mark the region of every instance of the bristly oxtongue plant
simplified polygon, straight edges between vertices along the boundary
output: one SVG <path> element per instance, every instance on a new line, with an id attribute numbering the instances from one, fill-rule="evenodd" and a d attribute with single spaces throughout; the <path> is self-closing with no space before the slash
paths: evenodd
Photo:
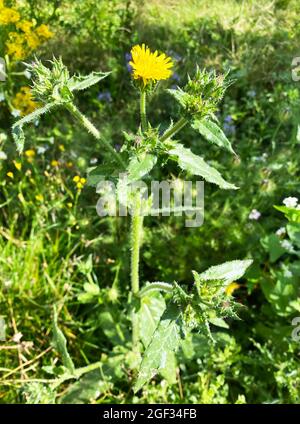
<path id="1" fill-rule="evenodd" d="M 238 189 L 235 185 L 226 181 L 216 169 L 212 167 L 183 144 L 173 139 L 188 124 L 207 141 L 235 155 L 231 144 L 219 126 L 215 113 L 229 83 L 227 75 L 220 75 L 197 68 L 193 78 L 188 77 L 188 81 L 184 87 L 167 91 L 180 104 L 181 118 L 162 133 L 156 128 L 152 127 L 147 116 L 146 102 L 148 97 L 157 85 L 158 81 L 171 77 L 173 64 L 171 58 L 157 52 L 152 53 L 144 44 L 132 47 L 132 59 L 131 63 L 133 84 L 140 94 L 140 124 L 135 135 L 125 133 L 125 142 L 120 152 L 116 151 L 108 141 L 104 139 L 100 132 L 77 107 L 74 102 L 76 93 L 98 83 L 111 73 L 94 72 L 87 76 L 70 76 L 68 70 L 61 60 L 52 59 L 49 69 L 38 60 L 27 68 L 33 75 L 32 94 L 42 107 L 14 123 L 12 130 L 18 151 L 23 152 L 24 140 L 23 125 L 35 121 L 39 116 L 56 108 L 64 108 L 71 113 L 76 122 L 84 128 L 103 145 L 103 164 L 98 166 L 90 172 L 89 177 L 95 185 L 101 179 L 119 178 L 117 192 L 119 202 L 124 202 L 123 192 L 130 187 L 130 194 L 127 198 L 126 205 L 131 211 L 131 233 L 130 238 L 131 260 L 131 290 L 128 299 L 131 316 L 132 330 L 131 352 L 134 358 L 132 367 L 135 377 L 133 390 L 137 392 L 158 373 L 162 374 L 180 346 L 182 340 L 191 332 L 196 330 L 204 333 L 211 344 L 215 343 L 210 328 L 211 324 L 224 327 L 224 317 L 237 318 L 238 305 L 228 293 L 227 287 L 236 280 L 242 277 L 252 260 L 235 260 L 214 266 L 203 272 L 193 271 L 193 284 L 180 285 L 175 282 L 149 282 L 140 287 L 139 268 L 144 216 L 152 205 L 142 197 L 142 192 L 134 183 L 146 177 L 158 163 L 165 163 L 169 160 L 177 163 L 178 169 L 190 175 L 195 175 L 224 189 Z M 76 379 L 102 365 L 97 363 L 76 370 L 72 360 L 68 353 L 64 336 L 57 325 L 57 314 L 55 310 L 53 327 L 55 346 L 62 357 L 65 373 L 56 380 L 54 387 L 69 379 Z M 126 184 L 120 176 L 126 175 Z"/>

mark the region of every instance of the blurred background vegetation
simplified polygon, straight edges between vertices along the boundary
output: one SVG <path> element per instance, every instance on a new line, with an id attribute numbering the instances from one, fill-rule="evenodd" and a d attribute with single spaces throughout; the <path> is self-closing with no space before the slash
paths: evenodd
<path id="1" fill-rule="evenodd" d="M 296 0 L 168 0 L 164 1 L 120 0 L 22 0 L 5 2 L 6 7 L 19 13 L 19 18 L 6 12 L 0 18 L 0 56 L 9 58 L 7 81 L 0 82 L 0 314 L 7 323 L 6 340 L 0 343 L 0 402 L 80 402 L 299 403 L 300 363 L 300 343 L 292 340 L 292 319 L 300 313 L 299 289 L 300 277 L 300 231 L 297 226 L 293 233 L 288 226 L 299 223 L 299 216 L 288 216 L 290 224 L 282 213 L 274 208 L 286 198 L 300 196 L 299 169 L 299 85 L 291 76 L 293 58 L 300 55 L 300 3 Z M 94 188 L 86 185 L 86 168 L 102 161 L 103 149 L 60 111 L 27 129 L 27 143 L 24 155 L 18 157 L 10 133 L 10 127 L 18 115 L 26 114 L 35 107 L 28 91 L 31 76 L 24 74 L 23 60 L 32 61 L 35 55 L 45 60 L 61 55 L 70 72 L 113 71 L 109 78 L 80 95 L 77 102 L 118 150 L 124 141 L 122 130 L 135 131 L 138 124 L 138 96 L 131 84 L 128 63 L 131 46 L 141 42 L 170 55 L 176 63 L 174 75 L 154 94 L 148 109 L 152 123 L 168 127 L 170 116 L 175 120 L 179 112 L 164 88 L 184 85 L 188 73 L 193 74 L 196 64 L 222 72 L 230 69 L 234 83 L 228 90 L 218 116 L 240 159 L 235 159 L 206 144 L 188 128 L 183 131 L 182 139 L 196 154 L 210 148 L 211 163 L 222 171 L 225 178 L 239 186 L 239 192 L 221 191 L 214 187 L 205 185 L 205 222 L 201 228 L 185 228 L 183 219 L 173 217 L 147 218 L 142 251 L 141 277 L 143 281 L 191 281 L 191 270 L 203 271 L 207 266 L 238 258 L 253 257 L 254 264 L 233 295 L 245 306 L 239 322 L 227 322 L 227 328 L 215 328 L 218 344 L 212 353 L 201 333 L 186 341 L 172 375 L 158 378 L 135 397 L 131 391 L 132 373 L 123 358 L 129 322 L 121 300 L 127 297 L 129 268 L 127 230 L 127 219 L 99 218 L 95 210 L 97 195 Z M 59 324 L 67 339 L 70 353 L 77 367 L 103 360 L 103 377 L 91 375 L 81 385 L 61 388 L 56 394 L 48 388 L 47 379 L 56 372 L 61 359 L 51 344 L 53 303 L 59 308 Z M 90 292 L 86 282 L 99 285 L 100 291 Z"/>

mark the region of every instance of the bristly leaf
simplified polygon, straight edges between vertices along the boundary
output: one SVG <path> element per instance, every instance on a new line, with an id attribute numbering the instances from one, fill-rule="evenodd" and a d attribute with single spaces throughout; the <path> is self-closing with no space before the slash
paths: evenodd
<path id="1" fill-rule="evenodd" d="M 165 310 L 166 306 L 165 300 L 161 294 L 152 295 L 144 296 L 141 301 L 141 306 L 138 312 L 139 326 L 140 330 L 139 334 L 145 349 L 146 349 L 151 341 L 153 334 L 156 329 L 162 315 Z"/>
<path id="2" fill-rule="evenodd" d="M 209 165 L 204 161 L 202 157 L 195 155 L 190 149 L 186 148 L 181 144 L 176 144 L 174 143 L 172 148 L 168 152 L 168 154 L 177 158 L 178 165 L 184 170 L 194 175 L 198 175 L 202 177 L 207 181 L 215 184 L 224 189 L 237 189 L 236 186 L 224 180 L 220 173 L 214 168 Z"/>
<path id="3" fill-rule="evenodd" d="M 17 151 L 21 154 L 24 148 L 25 139 L 23 131 L 23 126 L 28 123 L 33 122 L 40 116 L 50 111 L 50 109 L 51 109 L 56 106 L 56 102 L 52 102 L 42 107 L 27 115 L 13 124 L 12 128 L 12 132 L 14 140 L 17 146 Z"/>
<path id="4" fill-rule="evenodd" d="M 56 308 L 54 306 L 53 328 L 53 345 L 60 355 L 61 355 L 63 364 L 68 370 L 71 374 L 75 374 L 75 367 L 67 349 L 67 341 L 64 335 L 58 326 L 57 319 L 58 319 L 57 314 Z"/>
<path id="5" fill-rule="evenodd" d="M 222 148 L 226 149 L 226 150 L 235 155 L 236 155 L 232 147 L 230 142 L 220 127 L 216 124 L 210 120 L 199 120 L 195 119 L 190 126 L 196 130 L 208 141 L 213 144 L 215 144 Z"/>
<path id="6" fill-rule="evenodd" d="M 134 393 L 138 391 L 157 374 L 160 370 L 165 369 L 167 360 L 170 353 L 177 351 L 181 340 L 181 330 L 178 322 L 181 313 L 179 307 L 171 303 L 167 307 L 167 308 L 162 316 L 158 326 L 153 335 L 151 341 L 146 350 L 139 370 L 139 374 L 136 382 L 134 386 Z"/>
<path id="7" fill-rule="evenodd" d="M 70 91 L 83 90 L 91 86 L 96 84 L 100 81 L 108 76 L 112 72 L 92 72 L 92 73 L 86 76 L 73 76 L 70 80 L 68 84 L 68 89 L 69 87 Z"/>
<path id="8" fill-rule="evenodd" d="M 220 280 L 226 285 L 242 277 L 248 267 L 252 264 L 253 260 L 235 260 L 233 261 L 229 261 L 217 266 L 213 266 L 208 269 L 200 274 L 194 273 L 198 275 L 199 279 L 204 281 L 215 280 Z"/>
<path id="9" fill-rule="evenodd" d="M 131 159 L 129 165 L 127 169 L 128 175 L 128 183 L 129 183 L 140 180 L 141 179 L 150 172 L 156 163 L 157 159 L 157 157 L 151 154 L 145 154 L 138 157 L 136 157 L 136 156 Z"/>

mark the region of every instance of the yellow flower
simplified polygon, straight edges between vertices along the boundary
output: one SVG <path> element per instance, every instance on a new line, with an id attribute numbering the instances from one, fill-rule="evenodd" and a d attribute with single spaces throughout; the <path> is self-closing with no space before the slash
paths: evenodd
<path id="1" fill-rule="evenodd" d="M 16 32 L 10 32 L 8 35 L 8 39 L 6 42 L 7 54 L 12 57 L 16 60 L 20 60 L 24 58 L 25 58 L 26 54 L 24 43 L 25 40 L 24 37 Z"/>
<path id="2" fill-rule="evenodd" d="M 15 10 L 11 8 L 4 7 L 3 1 L 1 4 L 0 2 L 0 24 L 6 25 L 7 24 L 18 22 L 20 18 L 20 13 Z"/>
<path id="3" fill-rule="evenodd" d="M 80 182 L 81 184 L 85 184 L 86 183 L 86 179 L 84 178 L 80 178 Z"/>
<path id="4" fill-rule="evenodd" d="M 22 30 L 23 32 L 28 33 L 30 32 L 32 27 L 33 27 L 33 23 L 32 21 L 28 21 L 24 20 L 25 21 L 21 21 L 16 25 L 18 29 Z"/>
<path id="5" fill-rule="evenodd" d="M 70 202 L 68 202 L 67 205 L 69 208 L 72 208 L 73 204 Z"/>
<path id="6" fill-rule="evenodd" d="M 80 176 L 76 175 L 77 176 L 74 176 L 73 180 L 76 184 L 77 183 L 80 181 Z"/>
<path id="7" fill-rule="evenodd" d="M 59 162 L 56 160 L 52 160 L 51 162 L 51 166 L 54 167 L 58 167 L 59 166 Z"/>
<path id="8" fill-rule="evenodd" d="M 15 167 L 19 172 L 21 170 L 22 166 L 21 162 L 18 162 L 14 160 L 13 162 L 15 166 Z"/>
<path id="9" fill-rule="evenodd" d="M 83 184 L 80 182 L 79 181 L 76 185 L 77 189 L 80 190 L 83 188 Z"/>
<path id="10" fill-rule="evenodd" d="M 32 32 L 25 35 L 26 39 L 29 48 L 33 50 L 37 48 L 41 43 L 37 35 Z"/>
<path id="11" fill-rule="evenodd" d="M 32 158 L 34 157 L 36 153 L 35 154 L 35 150 L 31 149 L 28 150 L 27 151 L 26 149 L 25 154 L 27 158 Z"/>
<path id="12" fill-rule="evenodd" d="M 17 93 L 15 97 L 12 101 L 12 103 L 15 108 L 15 109 L 20 110 L 20 111 L 23 117 L 24 116 L 32 112 L 38 107 L 38 103 L 37 103 L 33 100 L 30 87 L 21 87 L 20 91 Z"/>
<path id="13" fill-rule="evenodd" d="M 50 31 L 48 26 L 44 24 L 41 24 L 36 30 L 37 35 L 44 38 L 48 39 L 53 37 L 53 33 Z"/>
<path id="14" fill-rule="evenodd" d="M 35 196 L 36 200 L 40 202 L 41 202 L 45 199 L 44 198 L 42 194 L 39 194 Z"/>
<path id="15" fill-rule="evenodd" d="M 171 69 L 169 69 L 173 67 L 172 59 L 164 54 L 158 54 L 158 50 L 152 53 L 148 47 L 142 44 L 142 46 L 138 45 L 134 46 L 131 51 L 132 57 L 132 61 L 129 62 L 133 69 L 132 74 L 134 79 L 138 79 L 142 80 L 145 86 L 149 81 L 155 81 L 162 80 L 166 79 L 170 77 L 172 73 Z"/>
<path id="16" fill-rule="evenodd" d="M 14 177 L 14 176 L 13 172 L 9 171 L 9 173 L 8 171 L 6 175 L 10 178 L 13 179 Z"/>
<path id="17" fill-rule="evenodd" d="M 231 296 L 235 290 L 239 288 L 241 286 L 238 283 L 234 282 L 230 283 L 225 289 L 225 293 L 229 296 Z"/>

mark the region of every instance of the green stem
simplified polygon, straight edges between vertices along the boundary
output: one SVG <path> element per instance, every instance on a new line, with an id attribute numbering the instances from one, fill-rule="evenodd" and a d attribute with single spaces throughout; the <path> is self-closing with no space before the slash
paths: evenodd
<path id="1" fill-rule="evenodd" d="M 143 224 L 143 217 L 141 209 L 141 196 L 139 191 L 137 191 L 135 197 L 133 204 L 132 218 L 131 227 L 131 291 L 134 299 L 138 296 L 139 290 L 139 268 L 140 252 L 141 240 Z M 132 335 L 133 351 L 139 353 L 139 323 L 137 314 L 135 310 L 132 313 Z"/>
<path id="2" fill-rule="evenodd" d="M 182 117 L 182 118 L 178 119 L 180 120 L 175 124 L 162 135 L 161 140 L 162 141 L 164 141 L 170 138 L 183 128 L 188 122 L 188 120 L 187 119 Z"/>
<path id="3" fill-rule="evenodd" d="M 92 124 L 86 116 L 82 114 L 76 106 L 72 103 L 66 103 L 66 107 L 71 114 L 72 114 L 76 121 L 77 121 L 89 132 L 94 136 L 96 140 L 100 141 L 105 147 L 114 157 L 120 164 L 122 168 L 126 168 L 126 166 L 120 156 L 114 149 L 110 144 L 109 142 L 102 138 L 100 133 L 98 129 Z"/>
<path id="4" fill-rule="evenodd" d="M 141 90 L 140 103 L 140 112 L 142 131 L 144 132 L 147 128 L 147 124 L 146 105 L 146 92 L 144 89 L 142 92 Z"/>

